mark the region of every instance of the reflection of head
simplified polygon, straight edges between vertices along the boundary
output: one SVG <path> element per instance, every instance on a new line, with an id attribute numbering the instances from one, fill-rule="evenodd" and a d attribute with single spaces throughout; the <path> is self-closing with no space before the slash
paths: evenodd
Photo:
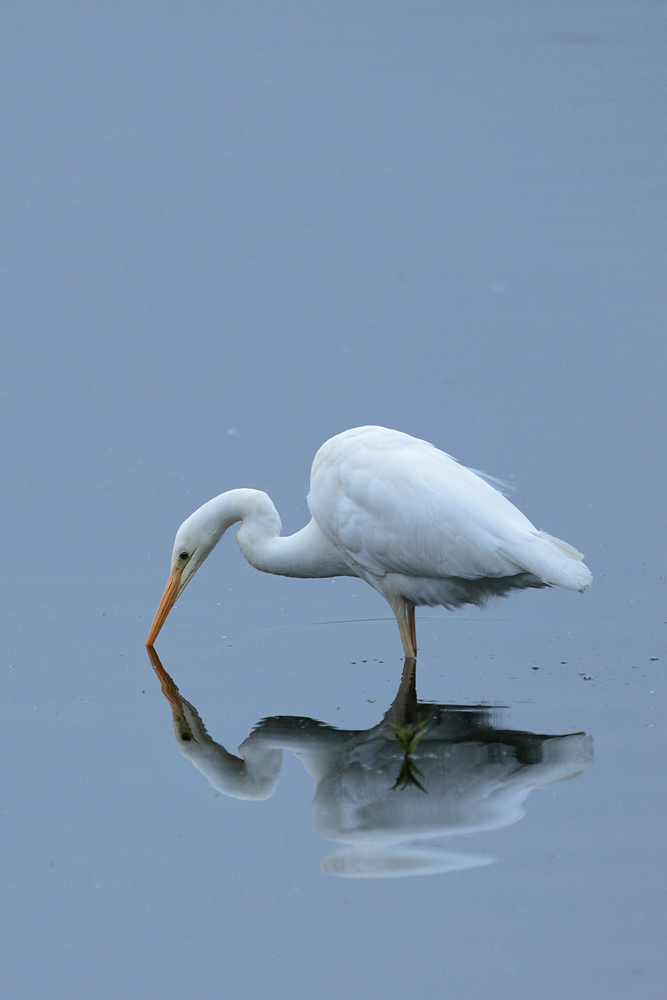
<path id="1" fill-rule="evenodd" d="M 517 822 L 524 814 L 524 802 L 531 789 L 577 775 L 592 761 L 592 739 L 583 733 L 551 736 L 502 729 L 489 706 L 449 706 L 417 702 L 413 674 L 404 677 L 397 697 L 379 725 L 363 731 L 343 731 L 308 718 L 278 717 L 264 719 L 240 747 L 242 758 L 231 754 L 211 739 L 195 709 L 182 698 L 154 654 L 153 664 L 172 707 L 175 734 L 179 748 L 219 791 L 238 798 L 259 799 L 270 797 L 279 778 L 283 749 L 293 750 L 317 783 L 312 803 L 316 833 L 349 846 L 325 859 L 321 866 L 325 873 L 359 878 L 442 873 L 490 863 L 490 858 L 453 853 L 444 848 L 448 837 L 496 829 Z M 408 770 L 418 781 L 400 779 Z"/>

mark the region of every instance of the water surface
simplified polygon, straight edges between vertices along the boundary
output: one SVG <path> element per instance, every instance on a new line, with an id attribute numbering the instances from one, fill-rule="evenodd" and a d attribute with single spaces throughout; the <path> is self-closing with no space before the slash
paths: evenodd
<path id="1" fill-rule="evenodd" d="M 5 16 L 2 73 L 3 494 L 4 872 L 3 970 L 11 997 L 322 997 L 597 998 L 660 997 L 664 981 L 665 661 L 664 429 L 665 13 L 651 4 L 479 4 L 230 5 L 199 10 L 141 2 L 130 5 L 37 4 Z M 516 484 L 513 500 L 538 526 L 582 549 L 596 580 L 588 593 L 525 592 L 475 611 L 423 610 L 414 714 L 400 725 L 430 721 L 401 787 L 404 756 L 385 716 L 395 703 L 404 663 L 396 627 L 382 599 L 361 581 L 291 581 L 255 573 L 226 537 L 170 616 L 157 642 L 162 668 L 217 744 L 230 754 L 249 737 L 284 759 L 269 798 L 230 796 L 178 752 L 174 719 L 142 644 L 166 580 L 174 529 L 196 506 L 223 490 L 246 485 L 269 492 L 290 532 L 306 523 L 309 462 L 326 437 L 363 423 L 381 423 L 430 440 L 465 463 Z M 331 739 L 333 758 L 313 744 L 317 734 Z M 298 740 L 284 719 L 303 721 Z"/>

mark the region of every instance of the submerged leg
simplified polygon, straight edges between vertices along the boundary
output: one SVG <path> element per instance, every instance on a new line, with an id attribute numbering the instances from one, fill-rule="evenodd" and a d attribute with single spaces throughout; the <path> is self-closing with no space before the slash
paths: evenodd
<path id="1" fill-rule="evenodd" d="M 416 714 L 417 708 L 416 679 L 416 660 L 412 658 L 405 658 L 404 666 L 400 686 L 391 706 L 385 715 L 385 722 L 392 726 L 405 727 L 415 722 L 417 718 Z"/>
<path id="2" fill-rule="evenodd" d="M 417 705 L 416 682 L 416 661 L 410 657 L 405 659 L 400 686 L 393 704 L 400 704 L 404 714 L 408 705 L 413 710 Z M 403 719 L 403 724 L 410 720 Z"/>

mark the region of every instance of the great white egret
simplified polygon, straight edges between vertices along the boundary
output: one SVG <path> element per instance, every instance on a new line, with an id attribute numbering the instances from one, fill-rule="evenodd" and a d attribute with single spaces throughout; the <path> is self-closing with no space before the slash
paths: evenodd
<path id="1" fill-rule="evenodd" d="M 392 429 L 365 425 L 334 436 L 321 447 L 313 460 L 308 501 L 312 519 L 302 530 L 288 537 L 281 536 L 281 519 L 267 493 L 249 489 L 233 489 L 210 500 L 188 517 L 177 531 L 172 554 L 171 573 L 145 645 L 152 646 L 175 601 L 230 525 L 241 522 L 236 538 L 242 553 L 251 565 L 264 572 L 302 578 L 353 576 L 363 579 L 386 598 L 396 617 L 406 657 L 416 657 L 415 605 L 440 605 L 452 609 L 469 603 L 481 604 L 490 596 L 528 587 L 558 586 L 581 591 L 593 580 L 580 552 L 537 528 L 490 483 L 429 443 Z"/>

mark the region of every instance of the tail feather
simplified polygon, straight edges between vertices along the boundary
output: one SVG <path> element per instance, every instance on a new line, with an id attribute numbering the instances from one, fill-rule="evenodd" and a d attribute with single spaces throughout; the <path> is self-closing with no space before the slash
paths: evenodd
<path id="1" fill-rule="evenodd" d="M 554 586 L 560 586 L 568 589 L 582 591 L 592 583 L 592 574 L 583 561 L 584 555 L 564 541 L 541 531 L 536 531 L 527 541 L 522 568 L 533 573 L 545 583 Z"/>

